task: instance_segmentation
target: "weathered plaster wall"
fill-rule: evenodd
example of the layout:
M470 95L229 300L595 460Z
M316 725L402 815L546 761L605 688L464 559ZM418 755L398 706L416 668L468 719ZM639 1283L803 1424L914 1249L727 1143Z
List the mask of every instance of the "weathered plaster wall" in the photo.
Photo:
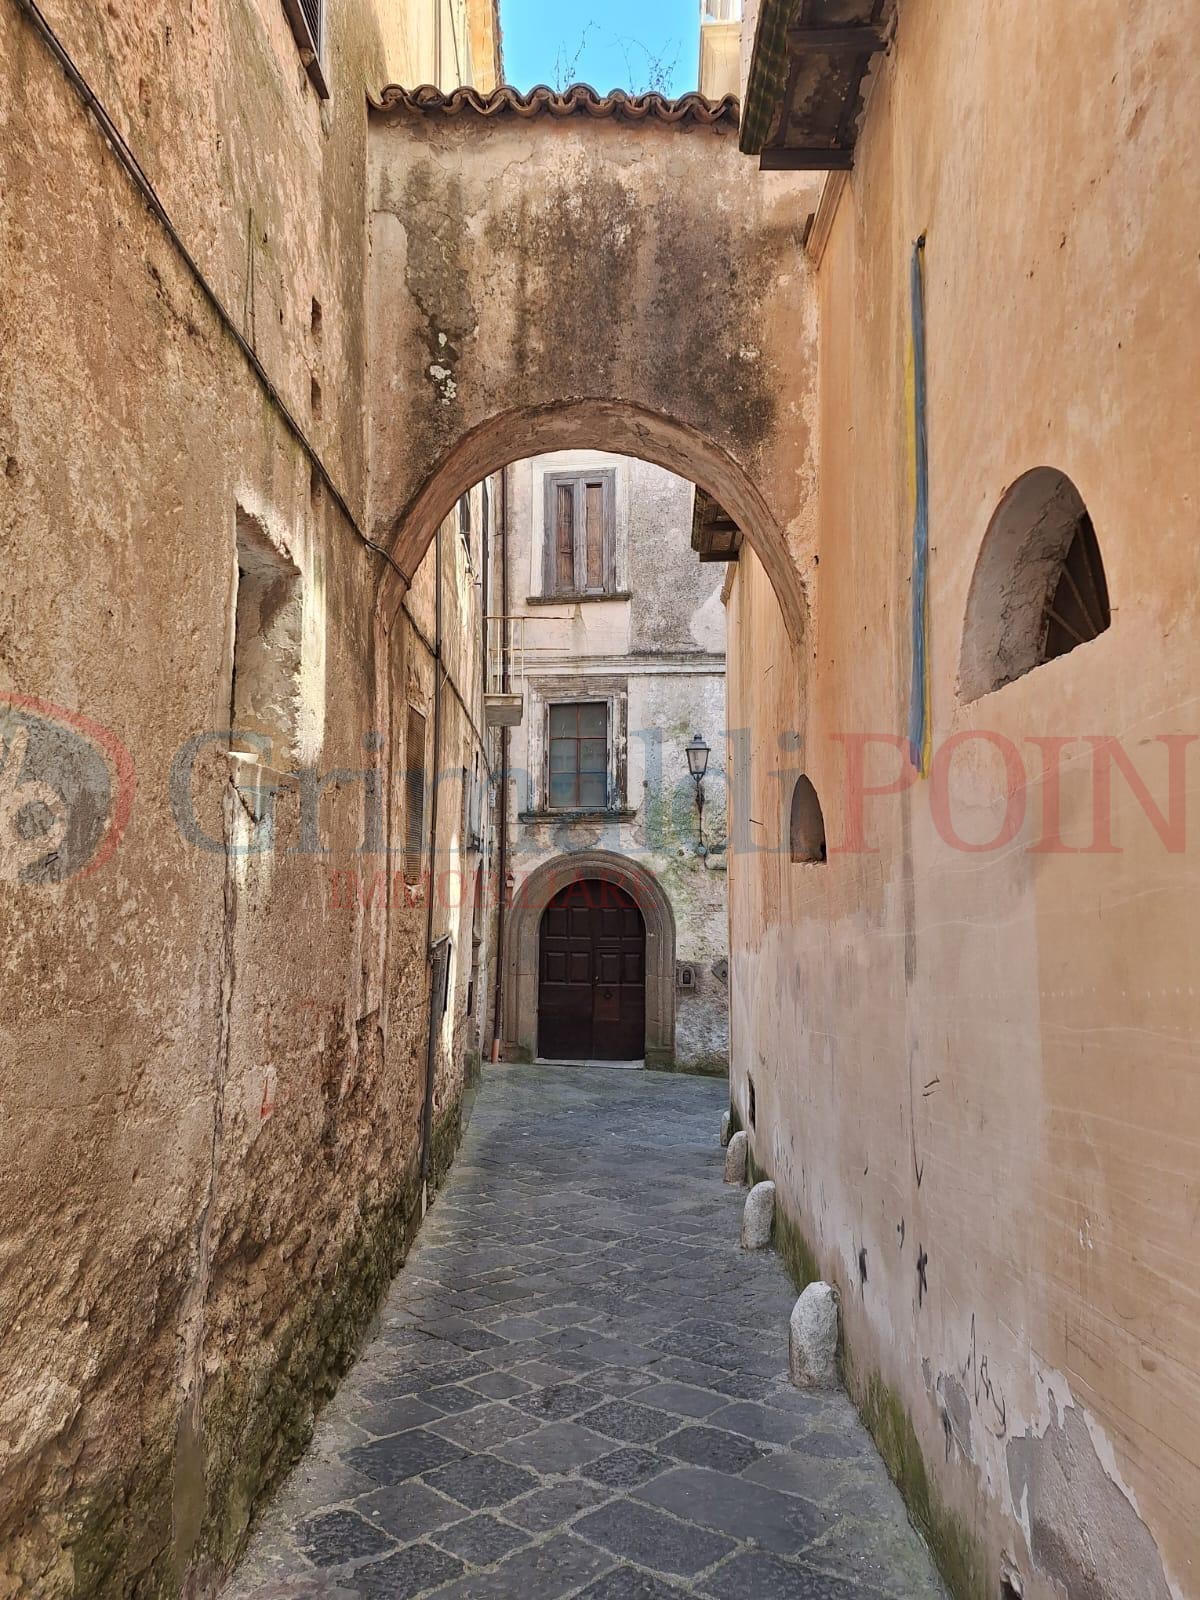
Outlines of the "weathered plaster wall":
M410 571L461 489L517 457L564 448L600 448L640 456L705 486L737 516L769 567L793 626L801 625L803 575L811 546L814 305L810 275L800 246L811 182L784 174L748 182L734 127L621 121L611 117L419 112L399 107L372 113L371 125L372 472L375 534Z
M674 1062L685 1068L723 1073L728 1049L727 939L724 778L720 763L725 716L724 612L719 600L724 567L700 564L690 546L693 485L645 461L583 449L524 459L511 467L508 545L511 613L522 618L525 714L510 743L511 867L516 895L530 874L562 854L597 848L630 856L659 882L674 911L677 961L698 965L698 988L675 994ZM584 694L589 684L601 698L619 688L625 707L617 713L615 775L623 787L622 816L566 822L544 816L545 707L552 699ZM615 476L615 572L620 599L547 602L544 595L545 474L581 470L611 470ZM694 791L683 747L700 730L714 749L706 789L705 838L712 852L698 855Z
M821 412L819 571L808 647L787 672L782 622L753 556L743 555L730 606L730 722L755 729L744 798L735 765L731 855L733 1083L744 1118L747 1073L758 1089L754 1148L821 1274L841 1285L849 1378L961 1594L994 1597L1006 1557L1025 1597L1087 1599L1200 1594L1200 1252L1197 1248L1197 870L1193 821L1184 853L1169 853L1119 773L1112 778L1114 853L1077 853L1092 840L1095 789L1086 735L1115 734L1158 805L1168 809L1166 733L1196 733L1197 593L1193 508L1199 491L1193 343L1180 335L1200 314L1197 174L1177 135L1195 120L1196 66L1178 47L1174 6L954 8L910 0L878 82L820 271ZM792 867L784 853L739 854L738 840L779 845L788 789L776 769L807 770L821 795L831 848L848 838L846 733L902 734L908 713L911 531L904 422L909 249L927 233L933 742L984 729L1013 741L1028 771L1027 818L1006 846L978 854L954 847L936 825L937 781L865 803L866 849ZM1043 463L1065 470L1087 503L1106 563L1114 624L1095 641L968 706L956 692L968 590L987 524L1007 484ZM1004 774L996 750L974 741L955 755L947 787L954 827L970 843L996 837L1005 819ZM1033 739L1067 738L1061 794L1063 851L1034 852L1054 805ZM889 785L901 770L900 753L881 745L869 754L866 782ZM1197 745L1174 805L1197 805Z
M429 665L402 625L376 626L377 559L369 554L46 50L11 0L0 2L0 271L3 596L0 606L0 691L51 704L31 734L30 707L4 710L5 787L62 776L71 716L89 718L128 751L137 791L119 848L95 873L63 876L13 842L39 819L5 810L0 1156L0 1592L36 1596L174 1592L189 1572L197 1590L237 1544L256 1496L285 1468L366 1322L415 1225L424 1027L424 926L387 918L330 884L335 869L361 869L367 770L401 756L385 690L431 682ZM223 0L209 7L64 4L45 10L139 157L189 247L358 516L364 505L365 94L405 64L388 31L401 9L356 2L332 8L329 59L332 99L318 103L275 0ZM235 792L228 756L238 529L248 525L298 587L301 618L289 731ZM325 775L317 843L302 828L296 762ZM453 1143L456 1080L439 1083L438 1160ZM265 844L263 783L275 784L273 849L227 857L223 843ZM107 816L121 769L96 755ZM187 741L214 733L189 768Z

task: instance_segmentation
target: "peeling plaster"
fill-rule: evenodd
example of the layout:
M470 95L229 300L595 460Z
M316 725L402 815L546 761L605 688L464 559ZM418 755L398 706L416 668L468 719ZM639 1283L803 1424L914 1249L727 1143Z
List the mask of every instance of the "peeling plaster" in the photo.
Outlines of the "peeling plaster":
M1172 1600L1173 1590L1167 1579L1155 1541L1115 1470L1112 1449L1093 1419L1073 1403L1064 1405L1060 1413L1051 1391L1049 1423L1040 1434L1031 1431L1007 1443L1009 1486L1033 1560L1041 1573L1060 1586L1067 1600Z

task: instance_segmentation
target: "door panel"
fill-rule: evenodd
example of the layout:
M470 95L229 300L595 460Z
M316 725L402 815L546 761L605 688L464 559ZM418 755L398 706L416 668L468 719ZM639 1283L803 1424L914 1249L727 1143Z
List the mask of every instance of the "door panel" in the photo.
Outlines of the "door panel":
M561 890L544 912L540 936L538 1054L551 1059L633 1060L643 1057L645 1030L645 925L633 898L611 883L586 879Z

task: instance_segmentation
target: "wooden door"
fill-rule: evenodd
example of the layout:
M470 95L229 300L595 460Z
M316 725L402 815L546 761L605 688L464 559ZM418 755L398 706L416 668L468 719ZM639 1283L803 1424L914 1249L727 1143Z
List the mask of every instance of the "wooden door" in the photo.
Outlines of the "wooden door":
M547 1059L637 1060L645 1054L645 924L634 900L618 886L599 880L584 880L567 886L552 899L543 916L540 932L538 1054Z

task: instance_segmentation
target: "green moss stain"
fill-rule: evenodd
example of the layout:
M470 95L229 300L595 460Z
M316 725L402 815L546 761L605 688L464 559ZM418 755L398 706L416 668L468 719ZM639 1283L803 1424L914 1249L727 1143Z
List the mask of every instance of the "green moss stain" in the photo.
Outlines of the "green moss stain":
M820 1280L821 1275L816 1256L798 1224L780 1204L777 1192L773 1236L773 1243L799 1294L810 1284Z
M981 1545L961 1517L945 1504L929 1472L910 1418L901 1401L876 1371L866 1376L863 1382L856 1382L851 1362L846 1362L848 1387L891 1475L902 1494L910 1516L928 1544L938 1568L956 1600L989 1600L988 1562Z
M397 1192L364 1216L323 1285L300 1309L274 1348L274 1359L256 1373L239 1370L226 1383L216 1382L205 1397L204 1429L209 1503L197 1555L203 1567L226 1568L244 1546L258 1505L269 1496L310 1442L316 1418L353 1362L390 1285L405 1260L421 1221L421 1184L418 1160L413 1161ZM431 1189L443 1183L462 1135L461 1105L456 1103L435 1122L431 1148Z
M205 1583L230 1566L246 1543L256 1512L308 1446L318 1414L354 1360L377 1315L387 1289L406 1258L421 1221L420 1162L414 1158L394 1194L364 1214L331 1271L296 1308L286 1328L275 1330L258 1366L243 1363L217 1375L205 1389L200 1440L165 1417L159 1439L148 1439L134 1473L103 1479L77 1505L63 1534L64 1561L38 1590L52 1600L98 1600L118 1593L139 1600L161 1600L179 1594L189 1573ZM431 1188L443 1184L463 1134L462 1106L456 1102L435 1123L431 1153Z
M163 1421L162 1437L147 1439L135 1482L111 1473L94 1484L69 1514L63 1543L68 1559L59 1568L54 1583L41 1592L65 1599L118 1594L149 1597L177 1593L179 1580L172 1564L172 1518L175 1472L174 1423Z
M924 1537L940 1573L956 1600L991 1600L988 1559L981 1544L961 1517L945 1503L929 1470L911 1420L900 1399L878 1372L860 1373L844 1338L844 1321L839 1319L839 1361L846 1387L905 1502L910 1518ZM817 1257L797 1220L780 1203L777 1195L772 1242L798 1293L822 1277ZM748 1158L748 1177L752 1184L770 1176L756 1161L752 1150ZM735 1108L731 1107L731 1132L741 1126Z
M724 1055L703 1055L685 1061L678 1058L668 1050L648 1046L646 1050L645 1063L647 1070L697 1076L725 1078L728 1074L728 1061Z

